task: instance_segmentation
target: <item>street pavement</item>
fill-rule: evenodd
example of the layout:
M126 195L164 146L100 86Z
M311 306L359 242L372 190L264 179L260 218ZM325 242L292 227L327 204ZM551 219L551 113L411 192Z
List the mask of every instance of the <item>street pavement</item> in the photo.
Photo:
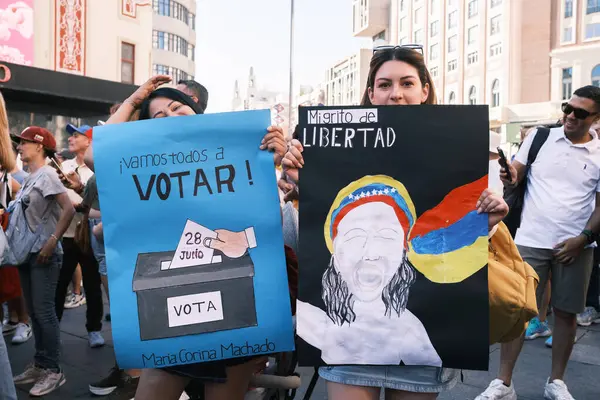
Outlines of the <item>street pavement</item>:
M68 382L57 391L43 398L48 399L83 399L94 398L88 391L88 384L102 378L114 364L113 346L109 323L104 323L103 334L108 343L105 347L97 349L89 349L85 327L85 306L70 310L66 310L61 324L62 338L62 363ZM578 328L577 341L567 370L566 381L574 398L578 400L600 400L600 324L585 328ZM520 400L542 400L544 385L549 374L551 350L545 347L543 338L526 342L516 368L514 379L517 392ZM464 371L464 381L460 383L451 391L438 396L440 400L462 400L473 399L484 390L497 372L499 360L499 345L490 347L490 372ZM20 373L27 363L31 361L34 351L33 338L26 343L18 346L7 343L13 373ZM296 399L303 399L313 371L311 368L298 368L302 381L302 387L298 390ZM327 398L325 383L319 379L311 400L323 400ZM18 399L29 399L28 392L30 385L18 388ZM468 327L465 327L465 335L469 336Z

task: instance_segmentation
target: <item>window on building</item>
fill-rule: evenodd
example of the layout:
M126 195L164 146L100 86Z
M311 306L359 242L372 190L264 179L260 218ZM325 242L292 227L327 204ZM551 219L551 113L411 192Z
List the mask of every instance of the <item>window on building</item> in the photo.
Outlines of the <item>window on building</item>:
M408 38L406 37L402 37L400 40L399 44L402 45L407 44L408 42Z
M573 0L565 0L564 5L564 16L565 18L569 18L573 16Z
M180 3L174 0L153 0L153 9L156 14L165 16L173 18L179 20L183 22L195 30L195 15L189 12L187 8Z
M400 0L400 10L402 13L405 9L405 0Z
M499 81L500 80L496 79L493 81L492 88L492 107L499 107L500 105L500 86Z
M595 38L600 37L600 23L591 23L586 25L586 31L585 38L587 39L591 39Z
M453 91L449 93L448 102L449 105L453 105L456 104L456 98L455 91L454 93Z
M429 23L429 29L430 37L434 37L438 35L439 31L439 21L434 21Z
M458 64L456 59L449 61L448 64L447 68L448 72L451 72L456 70Z
M471 18L476 17L474 16L478 15L478 0L470 0L468 4L468 17Z
M454 35L449 38L448 39L448 52L451 53L456 51L457 50L457 46L458 36L456 35Z
M437 20L430 23L430 36L433 37L437 36L439 32L439 20L438 22Z
M434 44L430 46L429 60L435 60L439 58L439 46L438 44Z
M399 21L399 32L402 32L404 30L406 22L406 17L401 17Z
M498 33L500 33L501 25L500 26L501 20L501 16L499 15L494 17L493 17L490 22L490 35L500 34Z
M121 42L121 82L123 83L134 84L135 59L135 45L125 42Z
M494 57L500 55L502 52L502 45L499 43L490 46L490 57Z
M572 94L572 68L570 67L568 68L564 68L562 71L562 99L564 100L569 100Z
M419 24L421 20L421 19L422 7L418 8L414 11L414 18L413 20L414 24Z
M452 11L448 16L448 28L450 29L455 28L458 24L458 11Z
M468 45L473 44L476 42L478 34L478 27L477 25L468 29Z
M467 59L467 64L469 65L476 64L478 61L478 52L476 51L468 54Z
M438 7L438 1L440 0L430 0L430 4L429 11L432 15L436 13L437 13Z
M430 68L430 73L433 78L437 78L439 76L439 72L438 67L434 67Z
M565 42L571 42L573 39L573 34L572 36L573 30L571 27L567 27L569 28L564 28L563 32L563 36L562 41Z
M385 40L386 38L386 31L384 30L380 32L372 37L373 42L374 42L378 40Z
M600 11L600 0L587 0L587 9L586 13L588 14L599 13Z
M597 64L592 71L591 77L592 85L599 87L600 87L600 64Z
M422 44L423 42L423 30L421 29L419 29L414 32L414 43L417 44Z
M493 8L502 4L502 0L491 0L491 8Z
M468 100L470 105L474 105L477 104L477 91L475 86L471 86L469 90L469 100Z

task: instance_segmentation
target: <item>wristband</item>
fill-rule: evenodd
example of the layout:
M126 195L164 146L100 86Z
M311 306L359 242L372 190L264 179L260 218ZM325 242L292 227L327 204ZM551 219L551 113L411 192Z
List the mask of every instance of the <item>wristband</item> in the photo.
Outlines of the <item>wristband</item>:
M584 229L581 234L585 236L588 244L592 244L595 240L595 236L597 236L590 230Z
M58 243L59 239L55 234L51 234L50 237L51 238L57 239L56 240Z

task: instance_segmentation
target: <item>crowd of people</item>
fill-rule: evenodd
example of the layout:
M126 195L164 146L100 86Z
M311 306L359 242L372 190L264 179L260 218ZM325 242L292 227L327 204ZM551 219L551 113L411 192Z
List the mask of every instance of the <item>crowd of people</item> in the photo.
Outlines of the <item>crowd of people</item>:
M105 345L101 332L104 316L102 290L109 296L101 210L94 170L94 127L68 125L70 159L59 160L54 136L42 127L29 127L10 138L5 105L0 97L0 152L2 224L9 240L12 252L22 255L14 267L0 268L0 302L7 302L2 332L16 345L33 337L36 345L32 363L12 376L4 340L0 339L0 399L16 399L15 385L33 384L29 394L41 397L60 388L67 380L61 365L59 324L65 309L85 305L89 345L94 348ZM540 279L536 294L540 311L520 337L502 345L499 375L476 400L513 400L517 397L511 377L524 340L547 336L552 350L552 367L543 391L547 400L573 399L563 379L573 346L577 324L584 326L600 322L598 283L598 254L594 257L596 237L600 230L600 213L596 207L600 198L600 143L597 132L600 115L600 88L589 86L578 89L562 107L564 115L561 123L548 129L537 127L530 129L512 163L499 167L497 145L490 146L490 187L480 194L478 212L487 213L490 238L510 210L501 190L526 184L521 224L514 239L522 258L534 268ZM199 392L203 399L243 399L253 375L265 367L266 357L260 356L155 369L123 370L116 364L105 378L88 386L93 394L114 399L178 399L183 392ZM379 399L382 389L389 399L429 400L454 387L458 380L459 372L445 367L404 366L340 366L319 368L319 375L326 380L330 399ZM362 106L436 104L435 88L419 46L387 46L374 49ZM151 78L120 104L115 105L106 124L120 124L138 120L204 114L208 103L208 91L195 81L179 81L175 87L167 87L172 78L160 75ZM282 195L282 225L288 264L298 250L298 171L304 166L303 149L296 133L287 141L281 128L273 125L267 129L260 148L273 154L274 167L280 171L278 185ZM530 150L545 131L547 136L535 161L531 163ZM554 329L551 333L545 317L554 312ZM490 144L500 142L496 133L490 131ZM27 227L21 237L14 231L19 227Z

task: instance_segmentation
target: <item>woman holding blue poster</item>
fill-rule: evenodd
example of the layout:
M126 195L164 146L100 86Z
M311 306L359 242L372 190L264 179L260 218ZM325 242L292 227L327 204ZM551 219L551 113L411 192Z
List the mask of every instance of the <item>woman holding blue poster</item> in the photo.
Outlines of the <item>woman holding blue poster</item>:
M454 243L441 242L437 233L440 212L457 224L481 213L488 213L488 231L492 229L506 215L508 208L504 200L487 189L487 177L467 184L450 192L438 206L419 216L415 212L413 201L403 184L390 176L370 175L357 180L340 190L331 207L325 223L325 239L332 258L322 277L322 297L325 310L298 300L298 334L305 342L321 351L321 358L326 364L343 366L320 367L319 375L328 381L328 397L334 400L379 399L383 387L386 399L429 400L437 398L439 392L450 390L457 381L457 371L442 367L442 361L421 321L408 307L411 286L416 282L416 268L427 269L426 277L436 282L444 282L430 266L437 265L434 257L449 257L458 251L470 252L471 239L456 234ZM422 45L384 46L375 48L361 106L436 104L436 97L433 82L425 64ZM297 169L303 166L302 145L295 140L283 161L289 177L297 181ZM482 265L468 266L466 262L452 272L462 274L454 281L463 279ZM461 209L467 198L476 205L477 211ZM487 231L476 232L487 247ZM366 331L370 339L364 340Z
M209 362L173 366L159 369L147 369L143 370L135 397L147 400L157 399L177 400L189 384L201 383L204 387L204 400L231 399L243 399L247 391L250 379L260 365L264 364L265 356L250 356ZM173 88L159 86L170 82L172 78L162 75L152 77L128 98L110 118L105 124L116 124L129 121L133 114L139 112L139 119L144 120L169 117L191 116L203 113L203 109L186 94ZM269 127L260 145L260 149L273 152L275 164L279 165L287 149L287 145L280 127ZM86 164L93 165L91 146L86 155Z

